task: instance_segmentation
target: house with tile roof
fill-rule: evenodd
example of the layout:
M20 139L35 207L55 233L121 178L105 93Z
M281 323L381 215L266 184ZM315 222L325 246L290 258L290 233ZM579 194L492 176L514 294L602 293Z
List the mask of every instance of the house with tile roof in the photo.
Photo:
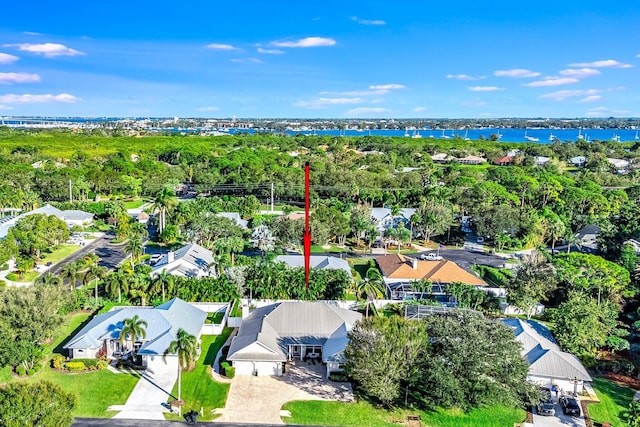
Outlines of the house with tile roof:
M446 293L446 286L451 283L458 282L478 287L484 291L497 295L505 294L505 290L500 288L492 288L482 279L475 274L463 269L454 262L446 259L438 260L421 260L404 256L400 254L390 254L377 257L376 262L383 276L388 298L393 299L412 299L420 294L413 289L413 282L426 281L431 282L432 288L430 293L441 303L456 305Z
M343 270L349 277L353 277L349 263L345 260L340 258L329 256L322 256L310 255L310 267L316 269L332 269ZM290 268L297 268L304 267L304 256L300 255L280 255L275 258L274 262L279 262L287 264Z
M295 360L319 361L325 365L327 377L331 372L340 372L345 361L344 350L348 342L348 333L356 322L363 317L360 313L341 308L326 301L284 301L256 309L243 320L237 335L232 340L227 358L236 369L236 375L270 375L281 376L286 363Z
M194 243L190 243L175 251L171 251L161 256L161 257L152 268L151 276L155 276L164 271L171 275L185 277L205 277L214 275L214 271L212 266L214 263L213 252Z
M175 298L157 307L115 307L110 311L96 316L62 347L67 350L71 358L89 359L96 358L97 352L103 352L109 359L130 355L133 349L141 359L141 364L151 369L154 364L165 363L163 359L164 353L172 341L176 340L178 330L182 329L199 339L207 313L178 298ZM131 342L128 338L123 344L120 340L120 335L125 319L130 319L136 315L147 323L145 338L140 337L134 342L135 349L130 348ZM166 362L175 364L177 369L177 357L172 354L174 360Z
M567 392L580 392L585 382L591 382L592 378L576 356L562 351L549 330L543 325L534 321L529 321L517 318L508 318L501 321L514 330L515 338L522 344L522 356L529 364L528 381L543 387L551 388L555 386Z

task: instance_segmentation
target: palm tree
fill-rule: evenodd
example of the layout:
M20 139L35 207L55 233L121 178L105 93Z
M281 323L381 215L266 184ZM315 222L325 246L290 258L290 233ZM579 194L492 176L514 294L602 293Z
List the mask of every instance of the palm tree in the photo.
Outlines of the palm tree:
M62 279L58 276L57 276L50 272L47 272L35 279L35 284L38 284L48 286L58 286L62 284Z
M106 277L108 273L108 268L94 264L88 270L85 274L84 279L85 285L88 285L90 282L95 280L95 292L94 292L96 302L98 299L98 285L100 281Z
M366 317L368 317L369 307L370 302L377 298L383 297L385 289L383 278L379 270L374 267L370 267L367 271L364 279L357 282L356 287L357 294L364 294L366 297Z
M154 281L154 285L156 288L160 286L162 298L163 303L166 300L165 295L165 291L168 287L170 290L173 286L174 280L174 276L166 272L166 269L163 269L161 273L156 276Z
M178 400L181 400L181 373L183 369L190 370L194 364L198 357L197 338L181 328L177 332L176 340L172 341L164 353L163 358L166 364L166 356L169 354L176 354L178 358Z
M582 245L582 239L577 235L572 232L569 228L566 233L564 239L565 243L567 246L567 254L569 254L571 250L572 245L573 246L580 250Z
M105 283L105 291L112 296L118 295L118 302L121 303L121 297L123 292L128 294L129 286L129 275L124 271L120 269L115 271L107 276Z
M548 234L551 239L551 245L552 253L554 253L555 245L556 241L565 234L566 230L565 224L558 218L553 220L547 224L547 230Z
M134 267L134 262L137 261L142 254L144 249L144 246L141 237L131 237L127 243L124 248L125 252L130 254L130 260L132 270Z
M165 187L157 193L154 201L152 207L154 211L159 210L158 230L160 235L163 232L166 225L166 213L174 208L178 205L178 201L175 193L170 187Z
M79 273L80 269L78 262L73 262L66 264L62 267L61 272L62 277L67 278L69 281L70 289L73 291L75 288Z
M135 346L135 342L138 337L142 338L146 338L146 328L148 327L148 323L144 320L140 319L138 315L135 315L131 318L127 318L123 320L123 325L120 334L119 339L122 345L124 343L128 336L131 341L131 351L135 353L134 350Z
M271 251L274 249L274 245L275 239L267 226L263 224L255 228L252 233L250 240L250 243L261 251L263 259L267 251Z

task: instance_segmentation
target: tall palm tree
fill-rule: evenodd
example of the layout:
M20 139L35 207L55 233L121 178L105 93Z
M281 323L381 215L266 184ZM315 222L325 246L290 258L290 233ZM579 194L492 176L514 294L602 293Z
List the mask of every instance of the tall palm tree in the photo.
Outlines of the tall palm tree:
M357 282L356 285L356 290L358 294L364 294L366 303L366 317L368 317L369 307L370 303L377 298L383 297L385 289L383 278L379 270L374 267L370 267L367 271L364 279Z
M146 306L146 300L149 295L151 288L151 280L149 275L136 272L130 278L129 283L128 296L132 299L136 298L140 298L141 302L141 306Z
M88 285L91 281L95 281L95 290L94 294L96 302L98 299L98 285L100 281L106 277L108 273L108 268L94 264L89 268L85 274L84 279L85 285Z
M181 400L181 373L183 369L190 370L195 363L198 357L197 338L181 328L177 332L176 340L172 341L164 353L163 358L166 364L166 356L169 354L176 354L178 358L178 400Z
M155 277L154 283L154 287L160 287L163 302L166 300L165 295L165 290L173 288L174 280L174 276L166 272L166 269L163 269L160 274Z
M75 288L78 277L80 270L80 265L76 262L73 262L66 264L62 267L61 272L62 277L67 278L69 281L70 289L73 291Z
M159 215L158 228L159 234L161 234L164 229L166 225L166 213L174 208L178 205L178 201L175 193L170 187L165 187L157 193L154 201L152 207L154 211L159 211Z
M128 293L129 287L129 275L125 271L121 270L116 270L107 276L105 282L105 290L109 295L114 296L118 295L118 302L121 303L122 301L122 293Z
M128 336L131 341L131 351L134 352L135 342L138 337L142 338L146 338L146 328L148 327L148 323L137 315L135 315L131 318L127 318L123 320L123 325L120 334L119 339L122 344L126 341Z
M144 245L141 237L131 237L128 241L124 248L125 252L126 253L130 254L131 269L133 269L135 262L139 259L142 254L144 249Z
M58 286L62 284L62 279L58 276L57 276L50 272L47 272L35 279L35 284L39 284L47 286Z

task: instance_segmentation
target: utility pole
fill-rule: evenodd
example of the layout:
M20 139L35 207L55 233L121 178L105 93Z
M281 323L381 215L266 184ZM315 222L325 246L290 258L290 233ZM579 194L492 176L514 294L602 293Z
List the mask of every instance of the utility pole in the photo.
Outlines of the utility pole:
M274 184L272 181L271 186L271 210L273 214L274 208Z
M72 193L72 181L70 178L69 183L69 200L71 204L73 202Z

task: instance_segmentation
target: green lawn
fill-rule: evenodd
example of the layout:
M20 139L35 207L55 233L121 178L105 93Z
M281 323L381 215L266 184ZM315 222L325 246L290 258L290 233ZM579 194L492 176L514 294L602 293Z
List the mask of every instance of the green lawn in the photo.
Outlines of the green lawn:
M201 342L202 353L193 371L182 373L182 393L181 398L186 402L182 412L193 410L199 411L202 405L204 409L204 416L199 418L202 420L210 420L216 417L211 414L214 409L224 407L229 389L229 384L222 384L213 380L210 374L211 367L219 350L227 339L232 329L227 327L222 335L218 336L201 336L202 344ZM165 414L167 419L183 419L175 415ZM177 383L172 392L173 396L177 396Z
M50 355L46 358L44 367L33 376L17 380L31 382L45 380L55 383L65 390L73 392L77 396L78 404L73 416L107 418L113 416L116 412L108 412L107 408L112 405L125 403L138 380L135 376L127 374L115 374L107 370L73 374L57 372L50 367L51 352L60 353L65 342L81 329L89 319L90 313L78 313L69 317L65 325L61 327L57 338L45 346L44 351ZM0 374L0 382L6 381L4 369ZM8 381L17 379L9 377Z
M124 203L125 209L136 209L142 206L145 202L144 200L135 200L131 201L125 201Z
M347 250L343 247L342 247L334 245L330 245L327 247L325 247L317 245L312 245L311 248L311 252L314 253L318 253L339 252L344 252Z
M22 278L17 278L19 279L14 280L14 282L32 282L34 281L36 277L37 277L41 274L36 271L30 271L23 274Z
M609 422L612 427L623 427L627 425L620 418L621 412L626 410L629 404L633 399L635 392L633 389L621 386L612 381L600 378L595 378L592 384L601 403L588 404L589 417L596 423Z
M40 264L45 264L52 261L52 264L55 264L78 250L82 248L82 246L76 245L69 245L65 244L62 245L51 253L44 256L40 262Z
M350 403L323 401L297 401L286 403L282 408L291 412L292 417L282 418L286 423L291 424L342 426L382 427L398 426L398 422L406 421L406 414L420 415L423 424L432 427L479 427L510 426L525 419L525 411L520 409L514 409L498 406L476 409L466 413L456 409L448 410L440 409L434 412L397 410L389 411L375 407L369 403L361 401L354 403Z

